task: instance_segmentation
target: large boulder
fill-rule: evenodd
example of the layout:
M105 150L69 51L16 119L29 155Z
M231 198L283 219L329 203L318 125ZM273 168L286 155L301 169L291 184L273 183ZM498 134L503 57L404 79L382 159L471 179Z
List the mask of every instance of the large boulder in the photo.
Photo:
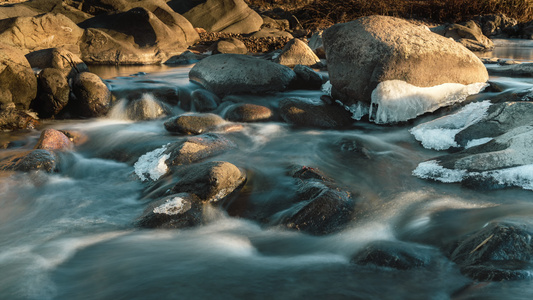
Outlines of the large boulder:
M221 54L206 58L196 64L191 70L189 74L190 80L197 82L213 93L220 97L231 94L255 94L272 93L284 91L296 77L295 73L289 68L272 62L244 55L232 54Z
M332 87L332 96L349 106L358 102L369 103L373 101L372 93L380 83L395 80L399 80L418 87L430 87L448 83L457 83L465 85L487 81L488 75L484 66L478 58L464 47L449 39L430 32L426 27L418 26L401 19L382 16L368 16L351 22L335 25L324 31L323 37L328 63L328 70Z
M116 63L129 64L139 64L160 63L175 55L181 54L187 47L198 40L198 35L189 22L180 15L161 8L155 8L153 12L146 8L136 7L127 11L110 14L100 15L79 24L83 28L92 28L85 35L81 45L82 56L85 61L96 63L107 63L114 59Z
M321 61L320 60L313 51L306 43L299 39L295 38L285 45L281 53L277 56L275 60L276 62L289 67L293 67L297 65L304 65L308 66L313 65Z
M96 74L88 72L83 72L76 77L73 83L72 90L76 98L75 104L79 110L78 112L81 116L90 117L96 117L104 115L108 111L111 100L111 93L105 83Z
M42 49L59 47L65 45L75 45L79 43L83 34L83 29L79 28L74 22L62 14L48 13L32 17L22 17L0 20L0 42L2 42L22 49L25 53Z
M67 104L69 100L70 88L67 79L60 70L52 68L47 68L38 73L38 96L32 103L32 107L38 114L40 118L49 118L59 113Z
M21 52L21 51L13 47L0 43L0 111L4 110L10 107L15 107L23 110L28 109L32 100L36 97L37 91L37 80L31 67L27 60Z
M72 78L82 72L88 71L87 65L83 62L79 56L70 51L67 48L61 47L59 48L50 48L36 51L26 54L26 57L32 68L44 69L47 68L53 68L59 70L66 78Z
M248 6L243 0L208 0L196 6L182 14L193 24L194 27L203 28L208 31L217 32L244 33L244 34L258 31L263 23L261 16L251 9ZM193 1L184 1L187 2L195 2Z

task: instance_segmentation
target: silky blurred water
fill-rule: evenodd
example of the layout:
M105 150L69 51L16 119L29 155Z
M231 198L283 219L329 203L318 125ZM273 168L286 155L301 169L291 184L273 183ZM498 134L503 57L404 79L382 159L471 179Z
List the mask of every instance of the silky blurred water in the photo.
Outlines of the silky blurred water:
M486 192L467 189L458 184L444 184L418 179L410 174L419 163L443 153L422 148L408 131L413 126L456 110L458 105L398 126L379 126L361 122L349 130L327 130L295 128L279 122L244 124L244 130L227 134L240 147L210 160L227 161L247 170L249 179L240 197L240 204L228 207L228 212L213 208L206 212L206 225L184 230L144 230L133 225L148 203L141 195L144 185L134 174L133 164L139 156L168 143L185 138L166 133L162 120L135 122L116 117L78 121L51 121L45 127L82 131L90 139L72 152L61 154L61 169L56 173L3 173L0 177L0 299L451 299L529 299L533 289L530 281L477 283L461 275L457 266L448 260L435 245L478 229L491 220L533 217L532 191L513 189ZM319 238L262 224L257 216L287 206L296 188L286 169L292 165L303 165L317 168L335 180L338 186L357 196L355 219L341 232ZM181 67L101 68L93 70L105 77L114 91L124 91L124 97L138 97L148 93L157 99L160 91L168 97L182 89L190 90L198 88L186 78L191 66ZM431 248L431 260L427 267L404 271L351 264L351 257L370 242L375 240L403 241ZM533 88L533 79L490 78L506 88L504 92ZM37 130L14 136L0 134L0 139L15 140L20 149L30 149L40 134ZM320 92L296 91L289 95L318 97ZM351 149L354 144L365 149L365 155ZM287 95L276 95L277 101ZM482 94L477 99L494 95Z

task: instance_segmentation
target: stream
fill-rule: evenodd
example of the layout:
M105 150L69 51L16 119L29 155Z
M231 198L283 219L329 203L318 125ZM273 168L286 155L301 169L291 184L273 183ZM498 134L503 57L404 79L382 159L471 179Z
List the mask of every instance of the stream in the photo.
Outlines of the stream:
M60 172L0 173L0 299L481 299L529 299L533 293L532 281L477 282L462 275L457 267L436 247L427 242L432 239L451 240L481 227L492 219L533 218L532 192L518 188L490 191L479 191L456 184L447 184L419 179L411 174L418 164L444 153L423 148L409 132L412 127L458 110L462 105L456 105L399 125L381 126L365 122L356 122L350 130L328 130L293 127L284 123L274 122L244 124L244 130L228 135L239 147L208 160L226 161L246 170L248 181L242 192L247 205L224 210L213 208L207 213L207 224L190 229L170 230L137 228L135 223L150 201L141 196L145 184L136 177L133 164L140 155L184 137L168 134L163 125L165 119L149 121L130 121L118 105L106 118L82 120L46 121L39 130L14 133L0 133L0 141L13 141L22 149L32 149L43 128L77 130L88 136L88 142L62 155ZM287 174L287 166L300 165L316 168L333 179L339 187L357 196L357 210L354 218L343 231L325 236L313 236L260 223L251 216L252 208L267 209L283 205L295 191L291 176ZM90 70L104 78L113 92L157 98L161 95L191 91L199 87L188 81L190 67L139 66L135 67L94 67ZM378 240L409 242L427 249L431 256L429 264L423 268L400 270L350 263L351 257L369 243ZM533 41L498 41L495 51L483 55L525 61L533 61ZM533 78L490 77L508 91L533 89ZM279 101L287 96L320 97L321 91L291 91L273 97L268 101ZM362 143L367 151L364 157L349 150L354 143ZM118 160L113 154L126 148L137 156ZM484 100L484 93L472 97L471 101ZM182 114L183 110L173 106L172 114Z

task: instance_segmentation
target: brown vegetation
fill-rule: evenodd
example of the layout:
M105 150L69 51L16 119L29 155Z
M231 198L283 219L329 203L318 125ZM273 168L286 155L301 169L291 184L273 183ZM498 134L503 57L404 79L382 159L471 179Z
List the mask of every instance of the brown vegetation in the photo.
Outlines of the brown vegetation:
M282 1L272 0L247 0L253 6L268 8L274 8L279 7L291 10L304 26L311 29L328 27L336 23L350 21L360 17L375 14L422 20L439 23L448 22L457 22L469 20L478 15L495 14L504 14L521 22L530 21L533 17L533 0L382 0L378 1L358 0L296 0L288 1L285 5Z

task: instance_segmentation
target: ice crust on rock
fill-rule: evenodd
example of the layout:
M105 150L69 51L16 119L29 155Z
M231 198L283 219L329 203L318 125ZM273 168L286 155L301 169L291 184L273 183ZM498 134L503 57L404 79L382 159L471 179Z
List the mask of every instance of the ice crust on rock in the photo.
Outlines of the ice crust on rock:
M153 213L160 214L174 215L181 214L187 211L191 208L191 203L188 201L180 197L175 197L170 199L169 199L163 204L153 209Z
M331 96L332 85L330 81L329 80L323 84L321 88L321 91L330 96Z
M159 179L163 175L167 173L168 167L165 162L170 156L170 154L162 154L167 150L167 145L163 146L145 154L139 157L138 161L134 164L135 172L142 181L146 181L150 179L155 181Z
M369 118L378 124L394 123L409 120L428 112L432 112L441 107L464 101L467 96L478 93L484 89L487 85L486 83L474 83L469 85L465 85L457 83L447 83L431 87L416 87L404 81L398 80L389 80L379 83L372 93L371 98L371 105Z
M360 102L358 102L349 106L343 104L340 100L336 100L336 103L340 104L342 106L348 111L352 113L352 118L356 120L361 120L362 117L369 114L369 112L370 106L364 103Z
M478 139L470 140L465 147L465 149L472 148L472 147L480 145L485 144L493 140L493 138L482 138Z
M469 177L475 177L482 178L488 181L493 181L500 185L511 187L511 186L518 187L529 190L533 190L533 165L525 165L516 167L480 172L468 172L465 170L460 170L448 169L441 166L434 160L419 163L416 169L412 172L414 176L424 179L430 179L447 183L455 183L460 182Z
M454 114L448 115L426 123L421 124L411 129L410 132L414 136L416 140L420 141L424 147L428 149L443 150L449 149L451 147L459 147L455 140L455 136L464 129L478 122L487 116L487 111L491 104L491 102L487 100L480 102L470 103ZM490 141L486 139L479 139L468 142L467 148L482 144Z

